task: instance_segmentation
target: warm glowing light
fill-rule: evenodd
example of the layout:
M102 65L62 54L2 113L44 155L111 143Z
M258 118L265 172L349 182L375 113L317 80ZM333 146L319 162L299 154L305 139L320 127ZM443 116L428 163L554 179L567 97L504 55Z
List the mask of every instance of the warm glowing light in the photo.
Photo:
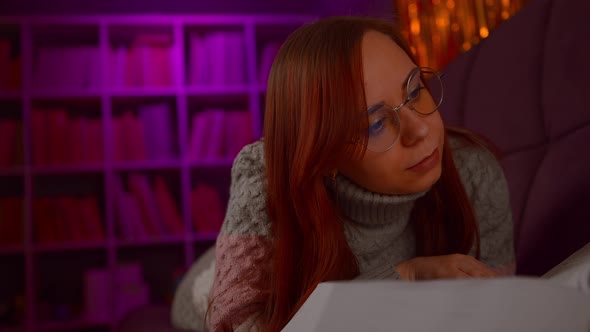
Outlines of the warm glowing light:
M487 27L481 27L479 33L482 39L483 38L487 38L489 35L489 31Z
M455 4L454 0L448 0L446 6L447 4L447 8L449 9L453 9L455 8Z
M410 29L412 33L412 34L417 35L421 34L420 33L420 24L419 20L415 19L412 19L410 25Z

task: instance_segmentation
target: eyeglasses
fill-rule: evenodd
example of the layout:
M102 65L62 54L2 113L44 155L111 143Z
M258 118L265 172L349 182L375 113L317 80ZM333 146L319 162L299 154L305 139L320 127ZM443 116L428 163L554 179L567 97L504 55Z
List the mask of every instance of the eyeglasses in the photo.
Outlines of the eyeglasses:
M428 67L416 67L410 73L403 92L404 101L395 108L384 103L380 103L369 108L368 112L369 128L367 148L371 151L376 152L384 152L392 148L396 143L400 135L401 126L398 112L402 107L407 106L413 111L421 115L427 116L437 111L443 100L443 95L442 74L439 73ZM436 101L429 92L430 87L441 92Z

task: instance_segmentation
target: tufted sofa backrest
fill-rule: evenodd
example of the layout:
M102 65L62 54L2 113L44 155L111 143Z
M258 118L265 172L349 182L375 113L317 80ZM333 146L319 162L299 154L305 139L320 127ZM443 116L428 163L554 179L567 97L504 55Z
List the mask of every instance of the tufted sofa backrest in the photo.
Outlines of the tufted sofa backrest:
M590 241L590 0L532 0L521 12L495 29L488 38L445 68L444 86L446 98L440 110L447 125L466 127L484 135L497 145L503 155L501 162L508 180L515 227L515 243L517 254L517 274L540 275Z

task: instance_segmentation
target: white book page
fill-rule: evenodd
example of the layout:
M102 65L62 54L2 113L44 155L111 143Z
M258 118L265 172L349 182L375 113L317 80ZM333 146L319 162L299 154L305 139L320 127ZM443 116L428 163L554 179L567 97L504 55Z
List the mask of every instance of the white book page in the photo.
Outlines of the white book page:
M384 281L363 282L359 281L320 284L301 309L283 331L291 332L300 331L344 332L349 331L401 331L424 332L428 331L481 332L493 331L546 332L560 331L583 332L590 332L590 295L543 280L513 277L501 279L470 279L422 282Z

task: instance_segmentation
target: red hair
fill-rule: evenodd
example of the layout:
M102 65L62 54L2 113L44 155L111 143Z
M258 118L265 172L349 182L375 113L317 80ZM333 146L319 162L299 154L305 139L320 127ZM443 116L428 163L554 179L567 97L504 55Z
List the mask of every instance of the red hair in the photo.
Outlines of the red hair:
M272 268L269 278L268 300L263 314L265 331L280 331L321 281L353 279L359 273L357 262L346 240L339 210L325 184L327 176L341 162L362 157L366 148L368 124L363 84L361 42L365 31L374 30L386 34L411 57L409 50L400 34L390 22L367 18L342 17L326 19L300 28L287 39L274 62L269 79L266 103L264 138L268 214L272 224L273 253ZM459 253L467 254L475 243L479 256L479 236L474 213L453 161L449 145L445 141L443 153L441 178L428 193L417 201L411 216L416 232L416 247L418 255L425 256Z

